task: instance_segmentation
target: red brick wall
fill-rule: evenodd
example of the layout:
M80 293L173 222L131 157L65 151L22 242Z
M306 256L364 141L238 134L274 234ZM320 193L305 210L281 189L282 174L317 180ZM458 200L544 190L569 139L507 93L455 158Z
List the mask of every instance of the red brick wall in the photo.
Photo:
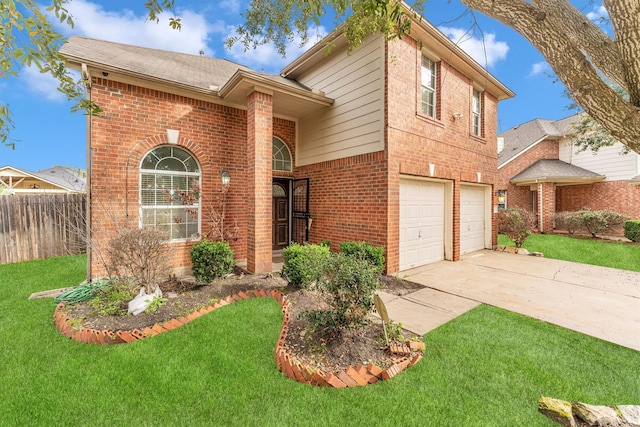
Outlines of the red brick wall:
M587 208L594 210L608 210L617 212L628 216L634 219L640 219L640 185L633 185L625 181L611 181L585 185L567 186L560 186L556 188L557 204L557 211L575 211Z
M92 98L105 111L91 121L92 155L92 171L91 194L93 205L91 219L96 248L92 255L92 276L97 277L105 274L100 257L109 238L125 221L135 228L139 221L139 168L142 158L154 147L167 144L166 129L180 130L179 145L191 152L200 164L202 181L202 223L217 203L220 189L220 167L226 167L231 175L230 189L228 194L227 221L237 220L240 232L236 241L230 242L237 259L247 258L247 113L243 110L102 79L95 79L92 89ZM295 140L295 123L284 119L273 119L273 133L281 138L293 152ZM178 242L172 244L173 267L190 266L189 252L192 242ZM271 176L270 135L269 138L269 177ZM203 233L208 231L203 223ZM269 193L271 189L268 177Z
M405 37L400 41L388 44L387 59L387 123L389 170L388 231L388 271L397 271L399 264L399 182L400 174L429 177L429 164L435 164L434 178L453 181L453 260L459 259L460 253L459 207L460 199L460 185L465 182L478 183L477 172L481 174L481 183L492 185L496 179L497 157L497 99L484 91L482 123L484 127L483 137L471 136L471 102L474 82L442 60L439 67L438 119L423 116L420 111L420 70L421 52L417 43L409 37ZM456 121L453 115L457 112L462 113L462 118ZM497 236L494 225L493 244L496 244Z
M510 183L510 179L527 168L540 159L559 159L559 153L558 142L554 140L546 140L539 143L528 151L514 159L498 170L495 189L498 190L507 190L507 208L516 206L531 210L531 195L529 186L522 186L520 187Z
M374 245L386 246L387 228L387 195L386 162L384 152L379 152L314 164L296 168L295 172L296 178L310 178L309 195L312 224L309 235L309 241L316 244L325 239L331 241L332 248L337 249L340 243L346 241L366 241Z

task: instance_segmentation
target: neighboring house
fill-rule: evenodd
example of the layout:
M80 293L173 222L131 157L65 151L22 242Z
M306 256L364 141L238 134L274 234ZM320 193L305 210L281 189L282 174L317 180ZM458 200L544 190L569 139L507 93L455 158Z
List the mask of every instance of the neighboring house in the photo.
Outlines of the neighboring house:
M273 253L293 241L317 243L327 239L335 249L343 241L365 241L386 247L386 270L390 273L445 259L458 260L461 254L496 245L493 187L497 164L497 103L514 94L427 21L416 17L410 35L392 43L373 35L349 56L342 32L336 31L284 68L280 75L265 75L226 60L176 53L72 36L61 50L70 67L78 69L92 82L88 94L104 111L90 122L92 230L113 230L110 220L116 213L141 225L161 225L171 230L174 267L190 267L189 252L195 238L206 229L207 211L222 191L221 174L229 176L227 222L236 221L241 233L230 243L238 259L246 258L249 272L271 271ZM203 203L167 198L168 193L187 190L195 182ZM91 276L104 274L94 255ZM324 50L328 40L334 44L329 55Z
M640 157L635 151L622 156L622 145L618 143L612 146L601 148L596 155L589 151L579 152L572 142L575 132L573 125L579 118L578 114L556 121L536 119L513 128L500 135L498 165L498 177L496 184L500 208L519 206L533 211L536 215L539 231L548 233L553 231L553 217L556 212L580 210L586 208L594 210L611 210L635 218L640 218L640 184Z
M34 172L9 166L0 167L0 187L2 190L0 194L6 195L25 194L43 194L66 193L81 193L86 191L86 177L84 172L58 166Z

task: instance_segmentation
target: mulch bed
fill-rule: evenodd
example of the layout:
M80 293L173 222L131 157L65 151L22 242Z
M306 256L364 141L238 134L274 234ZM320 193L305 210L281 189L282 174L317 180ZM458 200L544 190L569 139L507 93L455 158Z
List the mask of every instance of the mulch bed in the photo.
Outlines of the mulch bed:
M291 320L289 324L289 331L284 345L300 362L312 368L328 372L371 362L384 369L390 365L394 358L389 352L385 342L381 321L373 317L370 325L362 329L346 331L337 337L330 337L313 331L308 322L297 317L301 311L318 309L327 305L323 295L313 291L297 289L289 285L278 275L251 275L236 267L233 274L206 285L199 285L190 277L179 278L173 277L160 286L167 301L156 313L142 313L136 316L98 316L88 302L66 307L67 315L74 320L77 327L113 331L130 331L147 327L183 316L195 310L211 305L217 300L243 291L262 290L269 291L275 289L280 290L290 301ZM380 276L384 292L402 296L424 288L421 285L391 276ZM405 330L403 334L405 339L416 338L413 333Z

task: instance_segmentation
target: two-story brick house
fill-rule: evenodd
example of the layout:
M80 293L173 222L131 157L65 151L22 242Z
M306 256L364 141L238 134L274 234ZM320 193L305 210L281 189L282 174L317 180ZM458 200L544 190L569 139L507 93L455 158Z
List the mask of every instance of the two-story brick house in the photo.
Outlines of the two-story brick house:
M235 221L240 231L231 244L238 259L246 258L250 272L270 271L273 253L293 241L330 241L335 248L341 241L362 240L386 247L387 273L445 259L458 260L461 254L496 244L493 188L497 165L497 102L514 94L424 19L414 21L411 35L390 43L378 36L370 37L350 55L339 30L327 37L335 44L327 56L323 41L285 67L280 75L266 75L227 61L74 37L61 49L70 66L81 70L92 83L88 94L104 110L99 117L88 118L88 148L91 158L92 231L99 242L115 231L112 218L119 217L144 225L162 225L172 230L173 266L189 267L188 253L194 237L205 230L207 213L222 190L221 172L229 176L227 221ZM191 182L198 182L202 202L186 206L174 198L167 202L166 194L186 189ZM91 268L93 277L103 273L96 261Z
M503 142L499 148L497 180L495 184L501 208L518 206L532 211L536 217L538 230L547 233L554 232L554 215L558 212L587 209L598 210L611 210L632 218L639 218L640 212L640 155L633 152L623 154L623 146L619 143L602 148L595 154L590 151L579 151L573 141L576 134L574 126L581 117L577 114L556 121L540 119L535 119L512 128L499 135Z

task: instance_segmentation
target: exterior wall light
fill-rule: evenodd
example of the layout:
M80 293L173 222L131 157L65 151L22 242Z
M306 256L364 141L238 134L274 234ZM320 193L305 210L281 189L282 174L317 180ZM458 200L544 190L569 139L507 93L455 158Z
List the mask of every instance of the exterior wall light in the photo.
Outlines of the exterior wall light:
M221 169L221 180L222 184L224 187L228 187L230 184L230 175L225 167L224 167L222 168Z

